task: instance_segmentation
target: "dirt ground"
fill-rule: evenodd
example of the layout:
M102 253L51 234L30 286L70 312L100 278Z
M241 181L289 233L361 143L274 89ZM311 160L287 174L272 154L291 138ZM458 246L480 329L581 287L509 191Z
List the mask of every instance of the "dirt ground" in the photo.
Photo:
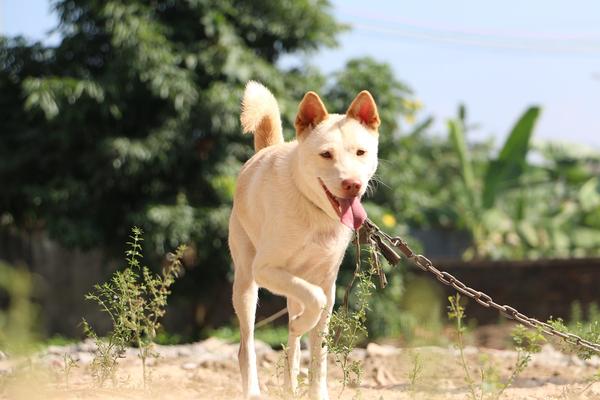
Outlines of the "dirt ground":
M120 362L117 382L106 384L104 388L95 388L89 373L89 364L93 356L93 344L88 342L62 347L51 346L32 363L18 366L9 359L0 361L0 399L237 399L241 398L240 381L236 358L237 345L212 338L195 344L156 347L160 357L151 362L151 381L145 390L142 385L140 361L135 354L135 349L130 349ZM353 358L362 361L364 371L362 383L357 387L347 387L342 391L340 368L330 361L329 378L330 399L469 399L469 391L456 349L449 347L423 347L408 349L371 343L364 349L359 349L353 353ZM502 395L500 399L600 399L600 382L590 384L589 378L600 370L600 356L585 362L560 352L550 345L546 345L541 353L534 355L529 366ZM292 398L281 391L282 376L278 367L283 361L282 354L259 342L257 346L259 373L264 399L285 399ZM505 381L511 373L516 359L515 351L468 346L465 351L477 387L482 388L479 367L484 357L488 359L487 363L495 369L500 380ZM78 360L78 366L70 370L68 388L63 363L65 353ZM409 377L414 364L415 353L419 358L422 371L412 386ZM304 350L301 376L306 377L308 356ZM482 386L489 389L489 383Z

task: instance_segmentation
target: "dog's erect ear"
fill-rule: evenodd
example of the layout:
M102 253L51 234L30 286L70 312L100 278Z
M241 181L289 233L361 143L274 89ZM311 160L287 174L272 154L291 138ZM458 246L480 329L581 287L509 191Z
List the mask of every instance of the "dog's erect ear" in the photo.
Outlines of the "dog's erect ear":
M362 123L372 130L377 130L380 124L380 120L375 101L372 96L367 90L362 90L356 97L351 104L346 113L347 116L355 119Z
M307 128L316 126L328 116L328 113L323 103L318 95L312 91L308 91L300 103L298 113L295 120L296 133L299 138Z

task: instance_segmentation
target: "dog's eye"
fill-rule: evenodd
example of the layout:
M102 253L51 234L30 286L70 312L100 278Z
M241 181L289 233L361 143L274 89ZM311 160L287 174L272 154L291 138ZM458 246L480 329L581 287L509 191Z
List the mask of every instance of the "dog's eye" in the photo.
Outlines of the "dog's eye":
M361 156L365 154L367 152L364 150L361 149L357 150L356 154L357 156Z
M320 153L320 156L326 159L332 159L333 157L331 153L332 152L327 151L323 151L325 152Z

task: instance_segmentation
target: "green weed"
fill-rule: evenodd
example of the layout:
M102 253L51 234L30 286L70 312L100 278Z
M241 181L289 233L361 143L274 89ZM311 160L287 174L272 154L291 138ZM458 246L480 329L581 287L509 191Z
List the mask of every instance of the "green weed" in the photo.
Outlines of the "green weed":
M408 375L409 383L409 389L412 393L415 391L417 384L420 379L424 369L423 361L419 352L415 351L410 351L411 367Z
M551 318L548 322L552 327L560 332L574 334L590 342L600 344L600 312L597 305L593 303L588 306L587 319L584 318L582 309L579 303L573 303L571 311L571 318L568 323L560 318ZM589 349L581 347L571 343L561 341L560 345L563 350L574 354L583 359L588 359L597 353Z
M69 389L70 377L71 371L73 368L77 368L79 366L77 361L70 356L72 355L64 353L63 358L62 373L63 375L66 389Z
M513 331L512 337L517 353L517 357L510 376L506 380L502 380L500 372L485 354L479 359L479 373L480 379L476 382L471 373L471 368L468 364L464 352L464 336L466 329L463 322L465 318L465 308L461 303L461 295L449 296L448 318L455 321L457 336L457 348L459 349L460 363L464 371L470 400L481 400L485 399L496 400L513 384L515 380L525 369L531 360L531 355L540 351L542 345L546 340L540 330L531 330L519 324Z
M352 310L348 305L348 300L346 296L345 305L339 307L332 313L327 333L324 337L329 353L333 355L335 362L342 370L342 392L348 384L359 386L362 375L362 364L358 361L350 360L350 354L368 335L366 323L370 300L375 287L372 276L378 274L377 255L373 246L369 246L369 257L368 261L370 268L366 270L361 269L360 245L357 237L356 244L356 266L353 279L349 287L356 281L356 287L354 293L354 306Z
M141 265L143 237L141 229L134 227L125 253L127 266L121 271L116 271L108 282L94 286L94 291L86 295L86 299L96 302L111 319L112 329L106 338L100 338L86 320L82 320L85 334L95 341L98 348L91 366L93 375L101 387L107 379L115 380L115 375L118 364L118 358L122 356L127 346L131 344L137 347L138 355L142 362L142 372L144 388L148 382L147 361L148 357L156 357L153 347L160 324L160 319L164 316L170 289L181 270L181 259L185 250L184 246L179 246L174 254L170 253L161 274L155 274L147 267Z

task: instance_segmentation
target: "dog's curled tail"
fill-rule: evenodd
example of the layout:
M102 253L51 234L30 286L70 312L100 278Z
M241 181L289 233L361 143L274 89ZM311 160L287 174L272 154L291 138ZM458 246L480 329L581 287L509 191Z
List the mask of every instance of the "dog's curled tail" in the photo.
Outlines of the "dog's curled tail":
M242 102L241 123L244 133L254 133L254 147L256 152L266 147L284 142L282 131L282 126L279 108L276 100L272 93L263 85L255 81L249 81L246 86Z

